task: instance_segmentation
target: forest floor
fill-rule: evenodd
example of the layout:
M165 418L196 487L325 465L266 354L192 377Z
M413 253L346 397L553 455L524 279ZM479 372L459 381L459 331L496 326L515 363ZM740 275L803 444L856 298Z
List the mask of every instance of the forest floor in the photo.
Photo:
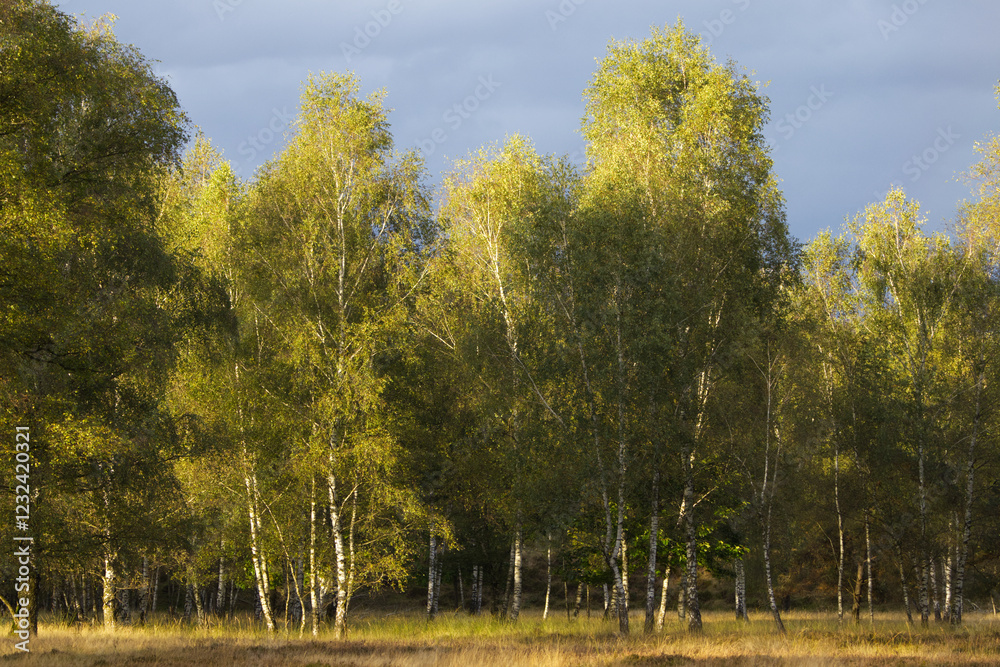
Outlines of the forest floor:
M674 614L663 633L647 636L642 633L642 612L632 613L633 635L623 639L599 615L569 623L563 613L542 621L540 613L525 612L515 626L484 616L446 613L430 624L417 613L386 614L358 613L349 625L349 638L340 642L323 633L318 639L280 631L270 637L245 617L204 628L182 626L178 621L166 621L142 628L124 627L111 634L99 628L42 622L38 637L31 638L29 655L14 649L14 634L0 648L0 664L63 666L186 665L405 666L529 665L533 666L606 665L652 666L657 665L1000 665L1000 619L992 614L971 613L960 630L933 623L926 629L907 626L901 614L877 613L874 632L867 624L838 626L833 613L791 612L784 616L788 635L777 635L767 613L753 614L749 625L733 621L731 613L706 612L704 633L695 637L685 632Z

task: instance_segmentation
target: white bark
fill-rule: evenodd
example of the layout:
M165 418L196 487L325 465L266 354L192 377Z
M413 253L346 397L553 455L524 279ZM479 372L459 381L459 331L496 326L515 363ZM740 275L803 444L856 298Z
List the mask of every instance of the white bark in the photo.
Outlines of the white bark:
M663 630L665 618L667 602L667 597L670 575L669 565L665 570L664 576L662 581L659 610L656 622L656 629L658 632Z
M551 556L552 549L551 546L551 533L550 530L547 534L547 549L546 572L546 589L543 613L543 621L547 620L549 609L551 589L552 579Z
M319 588L316 552L317 530L317 508L315 488L315 476L312 476L310 486L310 521L309 556L309 576L311 632L314 637L318 636L320 607L322 607L322 600Z
M844 538L843 515L839 499L839 445L835 437L834 476L835 506L836 506L838 530L838 564L837 597L838 621L842 624L844 615L843 598L844 553Z
M434 524L432 521L430 526L429 549L428 586L426 611L429 620L433 620L435 615L434 605L436 577L436 553L437 549L436 542L436 536L434 530Z
M516 622L518 618L522 601L522 578L523 574L522 567L523 552L522 525L518 523L515 536L514 575L512 603L509 618L512 622Z
M104 559L104 570L102 584L103 593L102 598L103 624L105 629L114 631L117 625L116 600L117 574L114 563L114 555L106 555Z
M646 599L646 613L644 627L645 632L650 634L654 629L655 598L656 592L656 565L659 529L659 469L654 471L653 486L653 493L650 524L650 535L648 553Z
M735 612L737 620L748 621L748 613L746 603L746 587L745 568L742 556L735 561L736 578L735 585Z
M251 541L251 556L262 613L268 633L274 632L275 626L270 601L269 579L267 569L267 560L264 554L261 542L261 525L257 502L257 488L256 475L249 470L249 464L244 471L244 479L247 495L247 508L250 525ZM244 448L244 457L246 453Z
M870 533L870 519L866 512L865 519L866 560L867 592L867 600L871 628L874 630L873 591L872 560L872 555Z
M345 560L345 551L342 532L340 508L337 501L336 486L336 478L332 470L328 474L328 485L329 507L331 522L331 536L333 540L335 549L337 590L336 595L336 607L334 623L334 634L337 639L343 638L346 634L347 592L348 578ZM333 462L331 452L331 468Z

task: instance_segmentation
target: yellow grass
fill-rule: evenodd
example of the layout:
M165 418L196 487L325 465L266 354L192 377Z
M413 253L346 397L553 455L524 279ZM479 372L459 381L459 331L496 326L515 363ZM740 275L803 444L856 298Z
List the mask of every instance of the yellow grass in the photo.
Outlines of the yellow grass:
M146 628L125 627L112 634L98 628L42 623L39 637L32 638L30 656L15 651L13 634L0 647L0 662L24 665L80 666L101 665L197 665L406 666L529 665L542 667L572 665L849 665L1000 664L1000 622L991 614L971 614L961 630L933 624L928 628L907 627L902 615L878 614L874 633L866 624L839 626L829 613L792 612L786 616L787 636L776 635L766 614L754 614L749 625L735 622L729 613L710 612L705 615L705 632L697 637L684 632L674 616L662 635L643 636L641 614L633 614L633 636L618 638L612 625L597 618L569 622L559 614L542 623L540 613L525 613L517 625L461 614L444 614L429 624L419 614L360 612L352 619L349 639L338 642L325 633L316 639L278 631L272 638L246 617L205 628L195 628L164 620Z

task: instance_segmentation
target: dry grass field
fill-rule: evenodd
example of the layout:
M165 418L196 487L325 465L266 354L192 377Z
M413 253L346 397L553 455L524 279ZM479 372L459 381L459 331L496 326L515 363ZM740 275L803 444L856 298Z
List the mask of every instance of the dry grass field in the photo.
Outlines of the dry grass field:
M270 638L245 618L209 628L182 627L178 622L163 622L152 627L119 629L114 635L97 628L42 623L39 637L32 639L30 655L15 651L13 635L0 649L0 663L21 665L72 666L178 665L327 666L410 666L529 665L533 666L606 665L996 665L1000 664L1000 620L991 614L971 614L962 630L932 624L928 629L908 628L901 615L878 614L874 633L867 625L838 627L830 615L796 611L787 615L788 636L776 635L766 615L758 614L747 624L736 623L728 613L710 612L705 615L706 630L700 637L686 634L675 618L661 635L643 636L639 613L632 619L637 632L625 640L615 635L612 625L597 619L569 622L559 615L543 623L540 614L525 613L517 625L461 614L444 614L429 624L417 614L357 614L347 640L299 638L297 632L280 632Z

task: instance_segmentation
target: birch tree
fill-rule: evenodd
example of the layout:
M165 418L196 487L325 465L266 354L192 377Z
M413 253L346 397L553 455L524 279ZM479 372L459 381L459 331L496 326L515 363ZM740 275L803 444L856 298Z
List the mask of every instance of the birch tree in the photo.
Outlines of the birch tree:
M940 393L944 382L942 357L947 325L956 307L959 280L963 267L943 235L926 236L922 232L918 204L906 198L901 190L895 189L889 192L884 202L870 206L852 224L858 239L858 280L871 334L887 337L896 367L906 383L907 437L914 450L917 470L917 500L919 543L919 598L922 624L927 624L930 606L930 565L933 538L928 493L930 460L939 458L941 434L935 417L941 414L944 399Z
M262 169L250 194L246 225L240 232L252 289L252 317L278 339L283 361L291 370L293 404L312 460L323 463L314 472L323 484L334 560L332 578L336 583L335 636L344 637L350 597L359 584L399 578L410 550L402 540L401 526L413 518L417 508L410 489L400 481L399 445L389 427L381 395L386 381L378 360L392 345L404 320L408 270L417 265L422 235L429 231L426 194L421 184L422 164L415 154L394 155L381 92L364 99L358 97L359 82L351 76L317 75L306 81L293 137L278 159ZM355 549L364 534L365 551Z
M693 632L702 628L697 591L697 548L696 485L700 460L711 456L709 416L714 387L738 343L732 332L753 326L755 313L769 309L792 260L791 247L762 132L768 104L755 84L733 66L718 64L696 38L680 24L671 29L657 30L645 42L613 42L586 92L587 111L583 125L590 161L581 206L609 226L604 238L618 240L605 267L610 347L606 356L616 362L608 371L620 397L633 387L653 397L655 404L672 406L664 432L675 434L671 449L679 459L684 488L680 512L687 534L688 624ZM629 453L627 436L620 438L616 473L624 480ZM645 335L625 327L642 311Z

